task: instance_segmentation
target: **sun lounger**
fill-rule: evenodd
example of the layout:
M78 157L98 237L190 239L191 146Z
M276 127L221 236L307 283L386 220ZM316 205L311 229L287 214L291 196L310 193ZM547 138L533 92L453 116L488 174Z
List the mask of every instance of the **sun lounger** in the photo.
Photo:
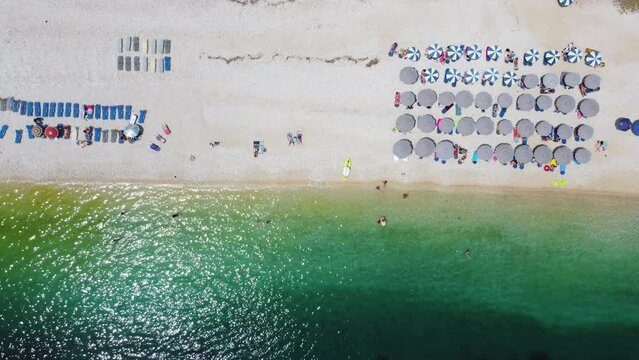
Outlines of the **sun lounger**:
M155 73L156 71L156 60L152 58L150 60L149 58L148 71L148 72Z
M73 130L73 132L72 136L75 141L78 141L79 139L79 127L77 126L75 126Z
M124 106L122 105L118 105L117 108L117 116L119 120L125 119L124 118Z
M131 105L127 105L126 107L125 105L125 113L124 117L127 121L128 120L131 118L132 107Z
M16 144L20 144L21 143L23 130L19 129L21 130L15 130L15 142Z
M68 102L64 104L66 105L65 106L64 117L70 117L71 115L71 110L72 104Z
M167 56L165 56L164 59L164 72L170 72L171 70L171 57Z
M102 135L101 135L103 144L104 143L108 143L109 137L109 130L105 129L106 130L102 130Z
M102 105L101 107L102 109L102 119L104 120L108 120L109 118L109 107L107 106Z
M56 109L56 103L54 102L50 102L49 105L49 117L55 117Z
M0 111L6 111L7 109L7 99L1 98L0 98Z
M27 111L27 101L21 101L20 104L20 115L26 115Z
M95 128L94 131L94 142L100 142L101 138L101 133L102 129L100 128Z
M123 38L118 38L116 42L116 48L118 53L122 53L124 50L124 43Z
M170 135L171 133L171 131L167 124L164 124L162 127L163 130L166 135Z
M162 53L165 54L170 54L171 50L171 41L169 40L163 40L163 44Z
M9 127L9 126L5 124L0 127L0 139L3 139Z
M90 112L88 110L84 110L86 111L86 119L89 120L93 120L94 117L95 109L94 110Z
M33 102L27 102L26 115L29 116L33 116Z
M18 110L19 100L16 100L12 97L11 97L7 99L7 103L8 109L9 109L14 112L18 112Z
M34 115L37 116L41 116L42 113L41 104L40 102L34 102Z
M115 143L117 141L119 133L119 131L115 129L112 129L111 132L111 140L110 138L111 143Z
M137 122L140 124L142 124L144 123L147 112L147 110L140 110L140 112L139 117Z
M101 117L101 106L99 104L95 104L94 107L94 113L95 119L100 119Z
M164 73L164 69L163 62L162 58L158 59L155 59L156 63L156 72L159 73Z
M123 71L124 69L124 57L121 55L120 54L117 58L117 70L119 71Z
M110 112L109 116L110 120L115 120L116 116L117 106L110 106Z
M153 54L157 54L158 50L158 41L159 40L155 39L151 41L153 42L152 43L151 50Z
M158 151L160 151L160 147L157 145L153 143L151 143L150 146L151 149L157 152Z
M130 52L132 49L132 37L127 37L126 42L125 51L126 51Z
M148 39L142 36L141 38L140 36L140 52L145 53L145 55L148 51Z
M64 125L62 123L58 123L56 127L58 131L58 135L57 138L62 138L64 134Z
M45 117L49 117L49 103L42 103L42 116Z
M148 72L149 68L148 59L148 57L142 57L141 62L141 71L143 71Z
M29 139L35 139L35 137L32 132L33 126L34 125L27 125L26 128L27 134Z
M137 52L138 52L140 47L139 42L139 37L135 36L134 36L132 40L132 51Z
M118 143L120 144L124 144L124 141L122 136L122 132L121 130L117 130L118 134Z
M139 56L135 56L133 59L133 67L134 71L139 72L140 70L140 58Z
M74 103L73 106L73 117L75 118L79 118L79 103Z
M126 56L125 59L125 70L127 71L131 71L131 58L130 56Z
M57 104L57 117L63 117L64 111L64 104L60 102L60 103Z

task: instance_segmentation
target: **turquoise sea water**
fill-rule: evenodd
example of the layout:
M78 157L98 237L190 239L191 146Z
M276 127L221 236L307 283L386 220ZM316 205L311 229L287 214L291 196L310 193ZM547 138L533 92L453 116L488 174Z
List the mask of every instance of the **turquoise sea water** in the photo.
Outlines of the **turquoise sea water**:
M565 359L639 359L639 201L621 198L588 197L582 200L571 195L411 191L405 200L399 190L245 190L239 191L155 186L0 185L0 358L109 359ZM389 218L385 229L375 224L380 214ZM472 251L472 259L465 258L466 248Z

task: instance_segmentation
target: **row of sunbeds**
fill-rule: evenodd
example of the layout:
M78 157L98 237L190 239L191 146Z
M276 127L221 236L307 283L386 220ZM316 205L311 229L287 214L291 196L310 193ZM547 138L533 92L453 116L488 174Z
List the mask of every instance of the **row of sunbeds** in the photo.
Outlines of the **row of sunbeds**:
M165 56L162 58L152 58L136 56L125 56L119 55L117 58L117 70L130 72L131 70L138 72L140 71L156 73L163 73L171 71L171 57Z
M19 114L23 116L50 117L67 117L80 118L80 103L44 102L36 102L16 99L10 97L8 98L0 98L0 111L11 111ZM132 115L132 105L106 105L96 104L94 105L83 105L82 109L83 117L89 120L97 119L110 120L130 120ZM147 110L141 110L137 122L144 123ZM86 107L92 107L93 111L87 111L84 115Z
M90 141L94 143L106 143L110 142L123 144L124 140L122 136L122 130L114 129L109 130L98 127L87 127L91 130L85 134L81 134L80 127L76 126L73 130L70 125L57 124L56 128L58 129L58 139L73 139L77 141L83 140ZM19 145L22 141L24 130L18 128L15 132L15 137L14 142ZM34 125L26 125L26 133L29 139L35 139L32 130ZM9 126L5 124L0 127L0 139L4 138L9 128ZM68 128L68 132L64 130Z

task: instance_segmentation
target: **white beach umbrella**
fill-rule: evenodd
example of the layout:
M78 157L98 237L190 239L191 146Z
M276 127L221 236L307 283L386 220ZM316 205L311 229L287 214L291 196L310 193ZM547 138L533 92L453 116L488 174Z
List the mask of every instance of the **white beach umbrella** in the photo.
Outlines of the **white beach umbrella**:
M602 58L600 52L595 50L588 53L585 57L585 61L586 65L593 67L595 67L599 66L602 62Z
M524 64L529 66L539 60L540 56L540 52L534 49L528 49L524 54Z
M502 48L497 45L491 45L486 48L486 57L487 61L492 60L497 61L502 54Z
M490 68L484 72L484 77L487 82L491 85L492 85L498 80L499 76L499 72L498 70L494 68Z
M439 72L437 69L433 68L428 68L424 73L424 77L429 83L433 83L436 82L439 78Z
M559 51L555 50L549 50L544 53L544 64L547 65L552 66L556 64L559 60L560 59L560 55Z
M567 55L566 60L571 63L577 63L581 61L583 57L583 54L581 50L575 47L570 50Z
M480 77L480 73L476 70L471 68L464 73L463 79L464 83L469 84L473 84L479 81Z
M421 57L421 52L415 47L411 47L407 49L406 58L407 58L412 61L418 61Z
M460 72L457 69L453 68L447 68L445 71L444 78L444 82L447 83L452 82L450 83L455 83L460 80L461 76Z
M508 72L505 72L502 78L502 82L504 86L509 87L518 82L518 77L516 73L511 71L506 71Z
M436 43L431 45L426 49L426 52L428 59L437 59L442 55L444 50L443 49L439 44Z
M455 45L449 45L446 50L447 54L447 55L452 62L454 62L458 60L462 57L463 53L463 51L462 47Z
M469 47L466 47L466 57L468 61L476 60L479 59L482 53L482 49L479 47L480 46L476 44Z

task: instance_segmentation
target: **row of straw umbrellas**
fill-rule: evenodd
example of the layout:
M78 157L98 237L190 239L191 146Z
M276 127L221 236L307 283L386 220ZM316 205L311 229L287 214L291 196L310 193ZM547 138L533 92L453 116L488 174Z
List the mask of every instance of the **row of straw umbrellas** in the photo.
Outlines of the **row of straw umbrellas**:
M519 77L516 72L508 71L502 75L502 82L503 86L510 87L516 84L525 89L533 89L537 87L541 87L547 89L553 89L560 85L570 88L575 88L582 84L589 90L595 90L600 89L601 83L601 79L599 75L595 74L588 74L582 78L580 74L575 72L563 72L559 75L552 73L547 73L541 76L531 73ZM497 69L493 68L484 71L483 74L474 69L470 69L462 73L456 69L452 68L447 68L444 73L444 83L450 83L455 84L459 81L469 84L476 83L483 79L487 83L492 85L498 81L500 73ZM420 74L417 69L411 66L400 69L399 78L402 83L409 85L416 83L420 78ZM422 74L424 82L434 83L438 81L440 77L439 71L432 67L424 70Z
M533 148L526 144L522 144L515 147L507 143L501 143L493 147L488 144L482 144L476 149L477 160L488 161L493 159L503 164L507 164L514 160L519 164L524 164L534 162L541 166L549 163L554 159L558 165L567 165L574 161L578 164L585 164L591 161L591 153L588 149L581 147L572 150L565 146L561 145L552 149L548 146L544 144L538 145ZM423 137L414 146L410 140L406 139L401 139L396 142L393 147L393 153L396 158L401 159L407 159L413 152L420 158L425 158L433 155L436 161L440 160L444 162L454 157L455 146L451 140L443 140L437 143L432 139L428 137Z
M411 91L407 91L400 94L400 103L408 107L412 107L416 102L419 106L430 108L437 103L439 105L443 107L448 107L455 104L462 108L467 108L474 104L478 108L483 111L487 110L493 106L494 102L493 96L487 92L480 92L475 95L467 90L462 90L455 94L449 91L446 91L439 94L430 88L419 90L417 95ZM570 95L561 95L555 98L554 102L552 97L544 94L536 97L527 93L518 95L516 102L516 108L521 111L532 111L530 110L544 111L550 109L554 104L556 111L566 115L577 108L583 117L592 117L598 115L600 108L596 100L588 98L581 100L578 105L575 98ZM496 103L500 108L505 109L509 108L513 103L514 100L511 94L503 93L496 98Z
M451 118L447 117L437 119L431 114L421 115L416 119L410 114L405 113L397 117L395 125L396 130L401 133L407 133L411 131L416 127L424 133L430 133L436 130L445 134L451 134L454 132L463 136L468 136L476 133L479 135L491 135L495 130L495 123L491 118L484 116L477 119L476 121L470 117L462 117L456 124ZM500 135L509 135L516 129L520 137L527 138L533 136L535 132L542 137L557 137L562 140L568 140L573 137L581 141L585 141L591 139L594 134L594 129L590 126L586 124L581 124L574 128L567 124L561 124L556 127L544 120L534 123L528 119L521 119L514 125L509 119L501 119L497 124L497 129Z

